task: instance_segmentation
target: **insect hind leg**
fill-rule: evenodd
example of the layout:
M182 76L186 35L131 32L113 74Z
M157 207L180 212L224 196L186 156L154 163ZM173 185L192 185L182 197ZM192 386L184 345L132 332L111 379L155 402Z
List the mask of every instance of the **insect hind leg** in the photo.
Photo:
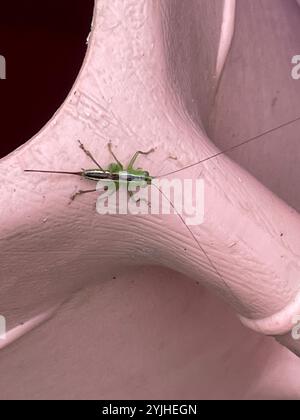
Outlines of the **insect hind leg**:
M71 204L75 199L77 197L84 194L99 191L98 189L93 189L89 190L80 190L74 193L70 198L70 203L68 204ZM109 188L106 184L103 189L105 192L109 190ZM112 191L110 195L114 193L115 191L113 188ZM100 198L101 200L101 195Z
M96 192L97 190L98 189L93 189L91 190L80 190L71 195L70 199L70 203L68 204L71 204L75 199L77 197L80 195L86 194L87 193Z

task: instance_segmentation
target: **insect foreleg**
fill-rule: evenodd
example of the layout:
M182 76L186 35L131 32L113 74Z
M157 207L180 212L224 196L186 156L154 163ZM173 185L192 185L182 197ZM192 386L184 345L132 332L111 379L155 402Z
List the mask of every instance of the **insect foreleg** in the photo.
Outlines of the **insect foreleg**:
M104 170L96 160L93 156L89 150L87 150L80 140L78 140L79 146L84 152L98 167L101 171L105 171Z
M120 166L121 170L123 169L123 165L122 164L118 159L112 150L112 146L110 141L107 145L110 153L113 157L119 166Z

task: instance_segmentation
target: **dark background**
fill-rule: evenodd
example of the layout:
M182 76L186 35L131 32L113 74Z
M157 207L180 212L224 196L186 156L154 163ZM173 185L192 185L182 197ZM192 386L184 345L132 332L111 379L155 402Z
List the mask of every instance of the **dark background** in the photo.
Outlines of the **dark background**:
M25 142L41 129L63 102L72 86L82 65L87 48L86 39L90 31L93 12L94 0L18 0L14 1L1 1L0 20L0 54L6 58L6 80L0 80L0 121L1 125L0 148L0 157L4 156Z

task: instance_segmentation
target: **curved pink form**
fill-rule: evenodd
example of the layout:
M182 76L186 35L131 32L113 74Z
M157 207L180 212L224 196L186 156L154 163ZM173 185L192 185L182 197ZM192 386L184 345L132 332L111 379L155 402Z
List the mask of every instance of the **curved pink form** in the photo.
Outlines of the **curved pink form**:
M205 184L205 220L200 226L191 226L191 234L177 216L100 216L95 210L96 195L80 196L69 206L69 196L78 189L90 189L90 183L71 176L23 173L26 168L72 171L91 166L89 161L79 148L76 139L81 139L104 166L111 161L106 145L110 139L117 155L126 162L136 150L155 148L155 153L140 159L139 164L154 176L178 169L218 152L204 131L215 132L222 122L222 92L226 90L226 64L234 31L235 1L227 0L220 9L220 1L189 1L189 8L180 0L150 1L101 0L96 2L92 34L89 40L89 49L81 72L68 98L46 127L34 139L1 161L1 263L0 308L8 323L7 342L0 343L3 349L0 364L0 396L6 398L299 398L300 366L297 357L271 339L245 329L230 310L216 295L222 296L234 309L243 323L258 333L275 336L296 354L300 346L290 335L295 316L300 314L299 215L247 171L224 155L176 174L179 179L203 177Z

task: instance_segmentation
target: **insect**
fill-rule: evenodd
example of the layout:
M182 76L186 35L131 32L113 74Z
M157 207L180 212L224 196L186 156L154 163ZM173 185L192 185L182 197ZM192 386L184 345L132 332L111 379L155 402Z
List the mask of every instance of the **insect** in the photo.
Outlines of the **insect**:
M112 150L111 143L108 143L108 148L110 153L116 162L110 164L107 169L103 169L94 157L89 150L87 150L80 140L78 140L79 146L90 159L94 162L97 167L96 169L84 169L81 171L77 172L34 169L25 169L24 172L31 172L44 173L59 174L76 175L92 181L110 180L115 183L117 188L122 181L126 182L143 181L147 184L151 184L153 179L158 177L151 176L148 171L139 168L135 169L134 165L139 155L147 155L155 151L153 148L146 152L138 151L134 154L129 163L125 168L121 162L118 159ZM283 128L300 120L300 116L269 130L263 132L258 135L236 144L226 149L179 169L160 175L160 177L163 177L177 173L198 165L236 149L242 146L255 141L266 135L271 133L281 128ZM95 189L90 190L80 190L71 197L73 201L77 195L98 191Z
M94 162L97 167L96 169L84 169L79 172L58 171L42 170L25 170L25 172L37 172L41 173L64 174L81 176L85 179L98 182L106 180L113 182L117 190L122 182L128 184L131 182L151 184L152 178L148 172L140 168L135 169L134 165L139 155L147 155L155 151L153 148L146 152L138 151L134 154L129 163L125 168L121 162L118 159L112 150L111 143L108 143L108 148L110 153L116 162L110 164L106 170L96 160L89 150L87 150L80 140L78 140L79 146L90 159ZM93 189L89 190L80 190L71 196L71 202L79 195L97 191L97 189ZM105 187L106 191L109 187Z
M134 154L129 163L125 168L116 156L112 150L111 143L108 143L109 152L115 160L105 169L99 164L90 151L86 149L84 145L78 140L80 147L89 158L93 161L97 168L95 169L84 169L78 172L44 170L28 169L24 172L32 172L58 174L64 174L81 176L85 179L98 182L103 180L113 182L117 190L122 182L129 184L132 182L140 183L142 182L147 185L151 185L155 176L151 176L148 171L140 168L133 168L139 155L147 155L155 151L152 148L148 151L138 151ZM266 135L296 122L300 120L299 117L259 134L244 141L240 142L229 148L218 152L208 157L179 169L160 175L160 178L168 176L182 171L208 161L212 159L234 150L244 145L255 141ZM191 229L185 222L183 217L177 210L174 204L166 196L160 188L155 186L168 201L185 226L210 265L221 280L229 290L232 295L234 295L230 287L220 273L209 255ZM71 196L71 202L79 195L97 191L97 189L91 189L87 190L80 190ZM132 194L129 190L130 196Z

